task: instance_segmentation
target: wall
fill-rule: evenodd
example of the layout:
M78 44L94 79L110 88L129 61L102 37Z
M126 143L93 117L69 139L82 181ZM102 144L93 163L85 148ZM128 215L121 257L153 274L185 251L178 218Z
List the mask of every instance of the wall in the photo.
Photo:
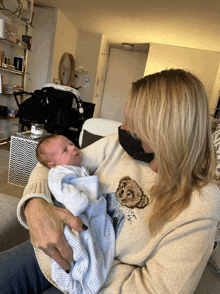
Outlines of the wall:
M28 71L30 74L28 77L27 86L27 90L31 92L37 89L41 89L44 85L50 81L50 75L52 67L53 53L54 44L56 27L57 21L57 9L49 9L34 7L34 16L32 34L33 39L32 46L32 52L29 53Z
M99 60L99 55L102 38L102 34L97 34L90 32L78 30L78 37L75 58L76 68L82 66L89 72L85 73L79 73L74 85L76 87L81 87L80 92L82 100L86 102L93 102L93 98L95 86L95 82L97 71L98 64ZM88 82L84 81L88 78Z
M109 57L107 74L106 79L102 101L101 110L100 116L103 118L114 120L122 122L124 119L124 109L128 98L130 94L131 86L133 82L138 80L143 77L147 58L147 53L137 52L123 49L115 48L111 48Z
M220 62L220 52L215 52L206 50L194 49L168 45L164 45L152 43L150 47L148 58L145 70L145 75L146 75L160 71L164 69L173 68L182 68L190 71L196 75L204 84L209 101L210 113L213 113L213 105L215 105L218 97L214 96L214 87L219 89L219 83L217 83L216 78Z
M145 19L140 16L139 21L140 26L139 30L135 27L132 32L134 38L133 42L144 43L148 42L153 43L164 44L192 48L214 51L218 52L220 49L219 26L220 14L220 8L218 0L211 1L212 3L202 0L203 1L191 0L179 1L173 0L175 1L160 1L161 4L156 5L157 1L151 6L150 5Z
M33 46L32 51L29 56L29 61L28 70L31 74L29 79L28 86L28 91L33 91L37 89L41 89L45 84L53 82L53 78L58 78L59 63L62 56L64 52L72 53L74 57L75 55L77 39L77 30L74 26L65 16L61 11L57 9L53 9L34 7L34 11L35 13L32 33L33 37Z
M54 45L53 56L52 67L50 76L50 80L51 84L53 82L53 78L58 78L59 67L59 63L62 56L65 52L71 53L75 58L75 56L77 43L78 33L77 29L75 27L66 17L59 9L57 12L57 21L55 35Z

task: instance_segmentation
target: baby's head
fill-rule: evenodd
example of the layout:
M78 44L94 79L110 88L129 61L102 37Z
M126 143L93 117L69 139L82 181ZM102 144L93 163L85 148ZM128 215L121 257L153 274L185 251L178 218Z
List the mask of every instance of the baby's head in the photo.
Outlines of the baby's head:
M36 156L39 162L45 166L49 167L50 168L54 168L58 165L72 165L77 166L79 165L81 161L81 157L80 153L78 149L69 139L64 136L55 134L54 134L45 138L40 141L36 150Z

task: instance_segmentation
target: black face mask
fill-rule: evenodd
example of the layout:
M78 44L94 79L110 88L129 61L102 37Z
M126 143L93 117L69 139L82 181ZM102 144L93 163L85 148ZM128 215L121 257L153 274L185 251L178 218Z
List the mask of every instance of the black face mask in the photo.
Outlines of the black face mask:
M154 153L146 153L143 148L140 140L134 138L128 131L124 130L119 127L118 130L119 137L119 141L122 147L130 156L136 160L145 161L143 162L150 163L154 158Z

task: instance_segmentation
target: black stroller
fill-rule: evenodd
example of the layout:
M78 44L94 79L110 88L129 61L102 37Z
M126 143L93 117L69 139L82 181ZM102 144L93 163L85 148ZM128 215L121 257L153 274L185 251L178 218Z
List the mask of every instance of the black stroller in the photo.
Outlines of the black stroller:
M48 84L40 90L36 90L32 93L24 91L20 92L14 94L15 99L18 106L18 115L20 125L23 132L25 128L30 130L33 123L44 124L44 129L49 133L57 133L68 137L78 147L78 138L83 124L85 120L92 117L93 115L95 104L81 101L80 94L76 89L69 88L71 89L67 91L58 89L52 86L47 86ZM28 97L23 103L19 104L17 96L22 96L20 95Z

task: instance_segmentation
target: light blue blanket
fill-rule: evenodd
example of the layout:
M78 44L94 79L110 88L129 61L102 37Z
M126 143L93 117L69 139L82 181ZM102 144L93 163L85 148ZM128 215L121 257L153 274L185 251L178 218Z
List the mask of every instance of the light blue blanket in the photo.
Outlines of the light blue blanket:
M58 284L61 289L72 294L78 293L82 294L97 293L105 281L110 270L114 258L115 248L115 234L112 221L106 211L106 201L98 189L98 176L89 176L87 172L84 168L71 166L59 166L50 170L49 175L49 186L52 193L58 202L62 203L72 214L79 217L88 228L88 230L81 232L74 231L67 225L65 226L64 233L68 243L73 250L73 257L75 262L71 264L71 271L68 275L53 259L51 267L53 280Z

